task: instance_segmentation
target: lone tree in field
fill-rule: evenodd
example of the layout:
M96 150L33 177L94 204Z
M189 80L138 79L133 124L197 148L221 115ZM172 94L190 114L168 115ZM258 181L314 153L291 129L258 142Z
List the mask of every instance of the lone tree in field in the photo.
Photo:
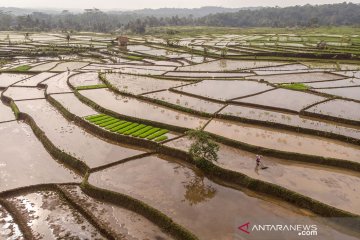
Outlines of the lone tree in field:
M219 147L217 143L212 140L208 133L207 133L202 130L191 130L187 132L188 137L192 140L194 140L189 150L189 154L193 157L194 160L199 161L204 161L204 160L212 162L218 160L218 156L217 153L219 149Z

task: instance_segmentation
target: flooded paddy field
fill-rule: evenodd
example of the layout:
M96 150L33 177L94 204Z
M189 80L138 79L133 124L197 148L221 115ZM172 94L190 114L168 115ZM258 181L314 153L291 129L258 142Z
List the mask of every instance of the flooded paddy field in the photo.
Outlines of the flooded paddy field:
M295 224L316 224L318 231L315 239L360 239L359 221L360 217L360 83L358 50L334 35L260 34L219 34L191 36L176 36L176 46L159 36L129 36L128 47L119 47L112 34L88 33L73 33L67 42L65 33L30 33L30 41L25 39L23 32L0 32L0 239L12 240L25 239L113 239L150 240L183 239L230 240L245 237L239 227L244 224L289 224L292 218ZM211 136L213 143L218 146L217 161L197 159L190 150L196 141L189 139L188 130ZM305 239L294 231L293 235L275 235L274 239ZM324 38L328 43L328 49L317 49L316 44ZM261 162L265 167L257 166L256 155L261 155ZM353 35L354 44L360 43L359 36ZM337 217L345 218L347 222L335 221Z

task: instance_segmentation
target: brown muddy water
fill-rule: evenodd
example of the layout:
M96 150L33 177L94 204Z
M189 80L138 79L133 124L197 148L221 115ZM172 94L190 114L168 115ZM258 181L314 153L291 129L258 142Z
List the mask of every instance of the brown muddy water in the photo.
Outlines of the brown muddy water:
M220 148L218 155L218 160L215 164L223 168L242 173L255 179L258 179L278 185L310 197L319 201L340 209L360 215L360 173L351 171L340 170L324 166L320 166L311 164L305 164L300 162L296 162L286 159L285 160L266 156L262 158L263 164L269 168L265 170L256 167L255 154L228 146L219 143ZM166 143L166 146L186 151L190 148L192 141L186 138L180 138Z
M59 183L80 182L81 178L54 160L44 148L43 146L33 133L30 127L24 123L18 122L0 123L0 145L4 147L0 147L0 192L17 188L39 184L50 183Z
M70 122L63 117L58 111L45 100L32 100L28 101L15 102L21 111L22 112L29 114L50 140L50 141L60 149L73 156L83 161L91 168L96 167L118 161L122 159L144 153L144 151L127 145L121 145L110 143L95 136L90 134L72 122Z
M105 239L89 221L82 215L74 209L55 192L51 191L44 191L40 192L31 193L21 196L13 197L8 199L21 213L22 216L26 219L26 223L36 239Z
M282 206L272 200L267 199L267 201L253 194L249 195L241 191L225 187L213 182L204 176L198 171L174 159L166 159L160 156L151 156L145 158L134 160L90 175L89 181L92 185L109 190L126 194L141 200L153 207L160 210L170 217L176 222L187 228L202 239L216 240L227 239L231 239L238 231L236 223L245 221L256 222L257 219L271 219L271 221L284 223L288 218L305 216L300 211L287 205ZM349 237L325 226L330 232L324 232L325 238L329 239L333 236L343 239L347 239ZM295 235L293 239L297 239Z
M84 194L78 186L70 186L61 186L62 190L70 194L68 194L72 199L74 201L90 212L99 220L103 223L110 229L118 235L115 236L119 239L127 239L131 240L142 239L155 239L159 240L172 239L170 236L165 233L158 227L144 217L138 214L128 210L109 203L101 202Z
M137 99L113 93L107 89L97 89L93 90L87 90L79 91L81 95L95 102L102 107L124 115L125 115L141 119L145 119L153 121L186 128L197 128L204 125L207 121L207 119L178 111L168 108L138 100Z
M15 223L13 218L10 214L5 208L0 205L0 239L10 239L23 240L24 238L20 230L18 225Z
M242 123L238 123L224 120L213 119L205 129L205 131L224 137L256 146L287 152L291 152L317 156L348 160L356 162L360 162L360 147L358 146L338 141L304 134L287 131L283 130L279 130Z

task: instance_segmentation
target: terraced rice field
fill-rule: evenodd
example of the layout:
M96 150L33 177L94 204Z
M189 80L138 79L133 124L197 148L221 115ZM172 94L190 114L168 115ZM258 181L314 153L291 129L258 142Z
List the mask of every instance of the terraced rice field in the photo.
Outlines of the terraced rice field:
M282 35L277 37L275 48L274 36L265 34L243 35L207 35L178 39L179 46L168 46L163 39L141 36L131 37L127 50L110 44L113 36L102 34L74 34L69 44L74 49L79 48L78 55L72 52L61 34L41 33L31 34L32 42L25 42L21 33L0 33L0 37L10 34L12 45L0 38L0 65L0 221L0 239L136 239L147 240L182 239L226 240L235 239L332 239L351 240L360 239L360 90L359 37L353 35L353 46L342 47L339 37L332 37L328 49L320 50L313 46L315 40L324 36L311 37ZM218 160L214 162L198 162L188 153L193 142L186 134L187 130L200 129L208 133L219 146ZM250 235L244 232L244 225L249 226L262 225L315 225L317 231L251 231ZM37 52L38 46L62 46L62 52L58 56L48 53L26 55L23 48ZM255 155L261 155L266 169L256 166Z

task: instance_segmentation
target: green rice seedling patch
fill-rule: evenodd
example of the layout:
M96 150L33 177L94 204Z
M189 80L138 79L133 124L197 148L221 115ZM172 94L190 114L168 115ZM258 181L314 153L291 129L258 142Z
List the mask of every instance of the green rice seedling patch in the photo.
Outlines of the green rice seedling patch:
M146 126L146 127L139 130L133 133L132 136L137 137L142 134L154 128L151 126Z
M160 130L160 128L154 128L150 130L138 136L141 138L144 138Z
M168 130L164 129L161 130L147 137L148 140L152 140L165 134L168 133Z
M114 129L109 130L112 132L117 132L119 130L132 124L131 122L126 122L118 126L113 128Z
M121 134L122 134L131 129L138 126L140 124L136 123L133 123L128 126L124 128L119 130L120 131L116 131Z
M113 120L108 121L99 125L101 127L106 127L114 123L118 122L118 120L117 119L113 119Z
M141 138L158 142L161 142L168 139L168 137L164 135L170 131L165 129L157 128L143 124L122 120L103 114L98 114L94 115L90 115L83 118L93 124L105 129L108 131L115 133Z
M163 135L155 139L156 142L161 142L166 140L169 138L165 135Z
M90 121L97 118L102 117L107 115L103 114L95 114L97 115L93 115L85 117L86 120Z
M94 124L99 125L108 121L110 121L114 119L115 118L110 117L109 118L101 119L103 120L98 120L93 122Z
M114 128L115 127L116 127L126 122L127 121L117 120L118 121L114 123L105 127L105 129L109 130Z
M141 129L146 127L146 125L142 124L141 124L136 127L129 130L125 132L124 131L124 135L129 135L136 132L136 131L141 130Z

